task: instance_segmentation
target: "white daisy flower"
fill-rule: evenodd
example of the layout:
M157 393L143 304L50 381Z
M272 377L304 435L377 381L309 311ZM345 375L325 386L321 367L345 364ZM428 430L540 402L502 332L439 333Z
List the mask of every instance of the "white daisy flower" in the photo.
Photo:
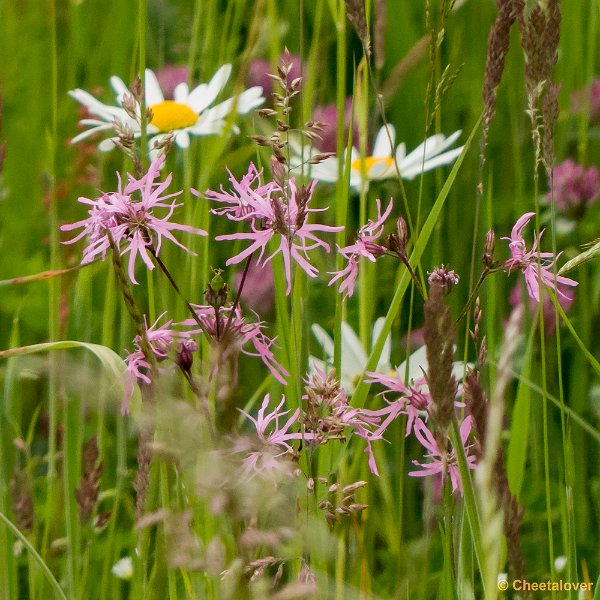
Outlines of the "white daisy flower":
M428 138L407 155L405 143L398 144L394 152L395 138L395 129L392 124L381 128L376 137L372 155L362 158L357 148L351 147L350 186L358 190L367 189L371 181L382 180L397 177L394 156L402 179L411 180L422 173L453 162L462 152L463 146L447 151L462 133L460 129L447 138L442 134L437 134ZM295 143L292 147L296 155L291 166L298 167L304 162L311 178L326 182L336 182L338 177L339 157L331 157L315 165L311 165L306 162L321 152L305 145L303 155L301 146Z
M368 356L358 336L346 322L342 322L341 365L341 373L340 382L342 387L347 394L351 394L354 390L367 365ZM423 378L424 374L428 372L428 365L425 345L421 346L396 368L392 367L390 362L391 346L391 336L387 336L380 358L374 371L383 374L391 376L405 377L409 384ZM321 326L313 324L311 329L323 349L326 358L325 362L313 356L309 356L309 366L312 373L316 369L326 372L333 367L334 342ZM458 383L462 381L465 369L465 362L456 360L453 364L452 372ZM385 318L381 317L376 320L372 329L371 342L375 342L382 330ZM424 384L423 391L429 389ZM466 366L473 366L470 362Z
M111 570L112 574L116 577L120 579L126 580L130 580L133 575L133 562L131 557L128 556L121 559L114 564Z
M347 322L341 322L341 371L340 382L342 387L347 394L351 394L354 390L367 365L368 356L359 338ZM317 369L326 372L333 367L334 344L333 340L319 324L312 324L312 331L322 348L326 357L326 362L313 356L309 356L309 365L311 370ZM390 372L391 335L387 337L376 370L383 373ZM375 321L372 330L372 341L376 340L380 333L385 319L381 317Z
M190 135L201 135L219 134L224 129L226 118L234 108L239 114L244 114L263 104L262 88L258 86L246 90L236 97L211 106L228 81L231 71L231 65L226 64L217 71L209 83L199 85L190 91L186 83L181 83L176 86L173 100L166 100L154 72L147 68L145 72L145 107L152 109L152 116L147 129L150 140L150 148L154 148L154 143L173 133L175 142L180 148L187 148L190 143ZM124 95L131 93L120 77L112 76L110 82L120 106L112 106L104 104L86 91L79 89L71 90L68 94L85 107L96 118L84 119L79 122L90 128L73 138L72 143L77 143L96 133L114 129L114 121L118 120L129 126L137 138L141 135L139 123L128 115L122 106ZM113 137L102 141L99 145L100 151L107 151L112 149L117 138Z
M404 378L406 374L406 380L409 384L417 381L423 377L424 373L428 373L428 363L426 353L426 347L424 344L414 352L394 370L396 377ZM465 371L465 363L462 361L455 361L453 364L452 373L457 382L462 382ZM467 363L467 366L473 367L473 363ZM423 389L428 389L427 386L423 386ZM456 345L453 350L456 351Z

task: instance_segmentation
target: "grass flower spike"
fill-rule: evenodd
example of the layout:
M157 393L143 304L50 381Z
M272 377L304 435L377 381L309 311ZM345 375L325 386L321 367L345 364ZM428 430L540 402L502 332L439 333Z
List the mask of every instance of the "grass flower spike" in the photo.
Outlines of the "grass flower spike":
M163 195L173 179L170 173L162 183L154 181L160 176L160 169L165 159L164 155L152 162L146 174L138 180L128 173L128 183L123 187L118 173L118 191L103 194L98 199L89 199L81 196L78 201L91 207L87 218L61 227L62 232L83 229L76 237L63 243L71 244L87 236L88 244L83 251L82 264L90 263L99 257L104 259L111 244L110 236L123 255L129 253L128 275L133 284L137 284L135 277L135 262L138 254L149 270L155 269L150 254L158 254L164 237L189 253L194 254L173 236L172 231L178 230L199 235L208 235L205 231L184 224L171 223L169 219L178 205L175 201L167 202L171 198L178 196L181 192ZM154 216L154 209L168 209L163 217ZM133 199L136 193L141 200Z
M447 138L440 133L428 138L407 155L405 142L394 148L396 134L393 125L386 125L378 131L371 156L361 157L357 147L352 147L351 156L350 186L357 190L368 189L370 182L397 177L397 173L394 163L394 156L402 179L411 180L422 173L453 162L462 152L463 147L448 150L461 134L460 130L455 132ZM336 182L338 177L339 157L331 157L317 164L310 164L309 176L324 182ZM296 158L293 164L297 166L314 158L320 152L312 148L304 148L304 159ZM294 148L298 156L302 156L302 149L298 146Z
M166 100L154 72L148 69L145 73L145 106L152 111L148 126L151 147L172 132L176 144L181 148L187 148L190 143L190 135L202 136L221 133L224 129L227 117L234 109L242 115L263 104L262 87L253 87L245 91L235 98L230 98L213 106L213 103L225 86L231 73L231 65L226 64L217 71L209 83L199 85L190 91L187 83L180 83L174 88L174 100ZM141 135L140 124L123 106L125 98L132 93L119 77L113 76L110 81L120 106L105 105L83 89L76 89L69 92L72 97L85 107L96 118L84 119L80 123L90 128L73 138L72 143L77 143L98 132L114 130L115 121L119 121L130 128L136 138ZM99 145L101 152L113 149L118 138L113 137L102 141Z
M539 282L550 288L559 296L566 296L564 292L557 285L578 286L577 282L563 276L554 275L550 270L559 256L555 258L553 254L548 252L538 252L537 247L543 233L534 237L534 242L531 250L527 251L525 242L522 233L525 228L535 213L529 212L521 216L514 225L509 238L501 238L508 240L511 256L503 265L504 269L510 272L516 268L523 271L529 296L538 302L540 301Z

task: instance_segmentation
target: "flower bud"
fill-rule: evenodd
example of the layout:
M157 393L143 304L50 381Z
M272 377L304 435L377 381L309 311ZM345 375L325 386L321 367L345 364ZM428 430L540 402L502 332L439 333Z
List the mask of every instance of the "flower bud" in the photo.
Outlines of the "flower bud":
M193 353L197 348L195 342L191 341L185 341L180 343L177 352L176 359L176 363L181 370L188 373L191 369L193 362Z
M207 304L217 309L224 305L227 301L228 293L229 289L227 284L221 276L222 270L220 269L213 269L214 274L205 292L205 299Z
M406 248L408 240L408 228L405 220L401 216L397 221L397 232L389 235L388 241L390 250L391 250L402 256L406 255Z
M484 254L482 258L483 263L486 267L491 268L493 267L494 261L493 257L495 244L495 234L492 228L486 234L484 246Z

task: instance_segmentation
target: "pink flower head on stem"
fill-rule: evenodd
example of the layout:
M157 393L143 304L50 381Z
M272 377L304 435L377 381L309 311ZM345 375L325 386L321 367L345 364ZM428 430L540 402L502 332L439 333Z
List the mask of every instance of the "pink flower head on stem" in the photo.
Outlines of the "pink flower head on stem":
M271 349L276 340L268 338L262 331L263 322L250 322L246 321L239 306L233 311L232 307L220 307L217 313L212 306L194 305L194 309L197 317L203 326L203 330L195 329L189 332L196 334L202 331L209 336L212 347L217 350L220 358L224 360L232 356L235 364L240 351L249 356L258 356L269 370L275 379L284 385L289 374L276 359ZM196 326L198 322L194 319L187 319L181 325ZM253 346L254 352L244 348L248 343Z
M414 426L414 432L415 436L427 451L424 457L430 461L421 463L413 459L413 464L421 468L421 470L408 472L408 476L423 477L439 474L450 477L453 492L458 490L462 494L463 489L458 464L456 450L446 451L440 449L432 433L421 420L417 419ZM460 426L460 439L463 447L460 451L465 453L468 469L475 469L476 457L469 454L471 447L467 442L472 426L472 416L467 416Z
M163 155L152 162L146 174L138 180L128 173L128 181L123 190L119 174L117 174L119 183L117 192L106 193L94 200L82 197L77 201L91 206L88 218L61 227L61 231L82 230L76 237L64 243L71 244L87 236L88 244L83 251L82 265L93 261L99 256L104 260L110 245L110 236L122 255L129 253L128 275L132 283L137 284L134 273L136 257L139 255L149 270L153 270L154 266L150 254L159 253L163 237L180 247L190 254L195 254L182 244L173 236L172 231L177 230L202 235L208 235L205 231L187 225L172 223L169 220L178 204L166 201L181 194L181 192L162 195L171 183L172 173L162 182L154 181L160 176L160 169L165 159ZM159 218L153 214L156 208L167 209L166 215ZM139 194L140 200L132 199L135 193Z
M151 326L145 328L147 341L154 357L157 362L161 362L167 359L170 353L178 346L184 345L189 352L195 352L197 348L195 342L190 339L188 332L181 332L172 328L173 321L169 320L159 326L159 321L167 314L163 312ZM127 355L126 359L128 380L126 384L124 397L121 408L122 414L127 414L129 410L129 403L133 390L133 386L136 381L149 385L152 383L150 376L151 367L142 349L142 341L139 335L134 340L135 351Z
M225 191L222 185L220 192L207 190L205 196L212 201L224 204L223 208L211 209L211 213L218 215L226 215L228 219L235 221L244 221L255 212L254 204L265 200L268 202L275 187L274 183L261 184L260 178L263 172L257 170L254 164L250 163L247 173L238 182L228 168L229 178L232 188L231 192ZM201 196L199 192L192 190L193 195Z
M365 409L362 411L371 416L385 418L372 433L372 439L381 439L389 425L400 415L407 415L407 420L405 436L409 435L413 429L415 423L418 418L427 418L431 402L431 397L424 377L409 385L405 384L403 379L395 375L385 375L375 372L366 372L369 377L364 383L377 383L382 385L387 389L380 393L388 404L388 406L378 410ZM387 398L390 393L400 396L393 400Z
M269 475L283 470L285 466L280 459L286 455L294 455L294 450L290 442L296 440L305 439L302 433L290 433L290 428L297 424L301 409L296 409L282 425L279 421L289 414L289 410L281 411L285 403L285 396L282 395L281 401L272 412L267 413L270 403L270 395L266 394L256 418L241 409L237 409L248 418L254 425L258 439L259 447L253 450L251 444L244 443L248 440L243 440L236 444L237 451L249 452L243 463L244 471L248 474L265 472Z
M320 246L329 252L330 246L315 235L316 232L334 232L341 231L343 227L307 223L310 213L326 210L308 208L316 184L315 180L308 186L297 186L294 178L288 179L283 188L276 184L258 187L253 191L250 186L254 179L250 170L244 179L236 187L236 195L221 194L217 199L214 192L207 192L207 197L232 205L221 210L229 219L247 222L252 231L217 236L215 240L222 241L247 240L252 243L237 255L227 260L226 265L237 264L258 251L258 264L266 264L278 254L282 253L287 283L286 295L290 293L292 284L291 261L295 261L306 273L309 277L315 278L319 271L308 261L308 251ZM279 246L269 257L263 260L264 254L271 240L279 240Z
M335 276L330 280L329 285L333 284L340 279L342 280L339 291L345 294L345 298L352 296L358 274L358 260L360 256L366 258L373 263L386 252L386 248L374 241L379 239L383 232L385 221L388 217L393 207L393 200L391 199L384 213L381 213L381 201L377 198L377 218L375 221L371 220L359 230L357 238L354 244L342 248L338 247L338 251L348 262L345 268L339 271L329 273Z
M503 264L503 268L510 273L515 268L523 271L529 296L538 302L540 301L539 282L551 289L559 296L566 296L557 285L561 284L568 286L578 286L577 282L571 279L553 274L550 269L555 263L560 254L556 257L550 252L538 252L537 248L543 232L539 236L534 236L534 242L531 250L527 251L525 242L522 233L525 228L535 213L529 212L519 218L512 229L510 238L501 238L508 240L511 254L511 258L507 259Z

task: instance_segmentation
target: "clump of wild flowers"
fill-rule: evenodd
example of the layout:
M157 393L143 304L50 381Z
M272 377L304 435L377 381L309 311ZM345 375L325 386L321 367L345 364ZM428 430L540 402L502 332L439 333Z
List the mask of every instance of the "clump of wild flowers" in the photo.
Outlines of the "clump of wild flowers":
M165 159L164 154L152 162L147 172L138 179L129 174L127 184L123 186L118 174L118 188L116 192L105 193L95 199L80 197L78 201L91 207L87 218L61 227L62 232L83 229L76 237L63 243L70 244L87 237L88 244L83 251L82 264L90 263L98 258L105 259L108 249L113 245L123 255L129 253L128 274L132 283L137 284L135 273L136 259L138 255L150 271L155 268L151 257L156 257L160 251L164 237L190 254L195 254L173 237L173 231L181 231L203 236L207 235L206 231L184 224L172 223L170 219L175 209L180 205L170 199L180 195L181 191L169 194L164 193L171 183L172 175L168 175L164 181L156 181L160 175L160 169ZM159 218L155 212L164 208L165 215Z
M198 334L203 333L207 338L214 354L215 361L212 374L229 359L233 360L234 366L233 380L237 382L237 358L240 352L250 356L255 356L261 359L276 380L285 385L288 373L277 361L271 348L275 345L275 340L268 337L263 331L264 324L259 321L249 321L244 315L239 305L224 305L217 306L213 305L192 305L194 312L194 318L185 320L182 324L193 327L200 322L201 328L192 329L190 333ZM254 351L248 349L249 344Z
M541 295L540 284L556 293L558 297L568 298L564 288L577 286L578 282L560 275L555 275L551 270L560 256L552 253L539 251L538 246L543 234L543 229L539 235L534 235L533 246L529 250L523 236L523 231L536 213L528 212L521 216L513 226L510 237L501 238L509 242L510 257L502 262L494 260L495 240L495 234L493 230L489 230L486 235L484 251L482 258L483 270L468 301L459 318L460 321L465 315L475 299L483 282L490 274L502 271L509 274L518 269L523 273L529 297L538 304Z
M377 198L377 217L375 221L371 220L359 229L355 243L342 248L338 247L338 252L347 262L346 266L339 271L328 273L335 276L330 280L329 286L341 280L339 291L344 294L345 299L353 295L354 290L358 276L359 261L362 256L372 262L385 255L391 256L401 261L405 266L420 294L423 295L420 280L415 273L410 263L407 252L408 230L405 220L401 217L396 221L396 232L391 234L384 240L380 240L384 230L385 222L389 216L393 207L393 200L391 199L385 211L381 213L381 201ZM449 271L452 275L447 277L457 283L459 278L453 272Z
M135 350L127 355L126 359L128 379L121 411L125 415L129 410L129 402L132 394L134 381L151 386L152 380L151 376L152 367L143 343L147 341L148 347L152 354L152 358L159 363L176 354L181 370L190 370L192 357L197 348L196 344L190 337L190 333L185 331L179 331L173 327L173 320L167 320L161 326L159 323L166 313L162 313L151 326L145 326L145 341L139 333L133 341Z
M261 473L271 476L285 472L292 473L290 460L294 460L295 452L290 442L304 438L302 433L289 430L296 425L301 409L297 409L290 415L290 410L281 410L285 404L285 396L282 396L281 400L271 412L267 412L271 404L270 395L266 394L256 418L241 409L237 409L248 418L254 426L256 433L258 445L255 447L249 442L249 438L240 438L234 448L236 452L244 452L246 456L243 462L243 469L246 474Z

